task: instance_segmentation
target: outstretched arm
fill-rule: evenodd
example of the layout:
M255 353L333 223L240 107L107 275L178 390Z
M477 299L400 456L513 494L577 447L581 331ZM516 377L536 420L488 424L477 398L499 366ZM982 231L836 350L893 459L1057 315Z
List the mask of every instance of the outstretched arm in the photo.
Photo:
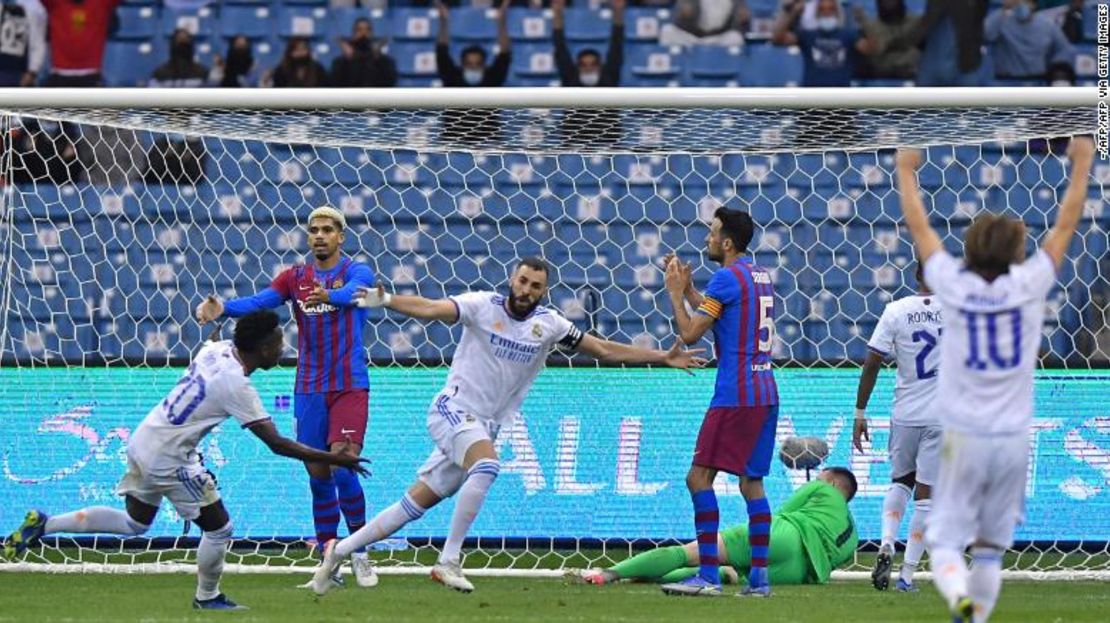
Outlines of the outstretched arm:
M862 369L857 391L856 405L853 429L853 444L857 451L863 452L862 439L870 440L867 420L865 414L866 408L876 383L882 363L882 358L878 353L869 352Z
M195 310L196 319L202 325L223 315L233 318L238 318L255 311L274 308L283 304L286 298L272 287L268 287L255 295L230 300L224 303L216 295L209 295Z
M579 351L605 363L660 364L681 369L699 368L705 365L705 360L696 356L702 349L684 350L677 342L667 351L647 349L602 339L586 334L578 346Z
M292 458L306 462L324 463L351 469L360 475L368 476L369 472L363 465L370 462L366 459L361 459L356 455L344 453L334 453L317 450L283 436L279 433L271 420L266 419L247 425L247 428L269 447L271 451L275 454Z
M1044 251L1050 256L1057 268L1061 265L1072 237L1076 230L1088 190L1088 179L1094 156L1094 143L1088 136L1073 138L1067 151L1072 164L1072 170L1068 188L1060 207L1055 225L1049 232L1043 246Z
M906 224L909 229L917 251L918 261L924 264L934 253L942 249L941 239L930 225L921 199L917 181L917 171L923 160L921 151L914 149L900 149L896 157L897 181L900 194L900 202Z
M449 323L453 323L459 320L460 316L458 305L450 299L429 299L424 297L412 295L397 295L386 293L380 283L376 289L360 289L356 294L356 299L360 307L384 307L408 316L423 320L436 320Z

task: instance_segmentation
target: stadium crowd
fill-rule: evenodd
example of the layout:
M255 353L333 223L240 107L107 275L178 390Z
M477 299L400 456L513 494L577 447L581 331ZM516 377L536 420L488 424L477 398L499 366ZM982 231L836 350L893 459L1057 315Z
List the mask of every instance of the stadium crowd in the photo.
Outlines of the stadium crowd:
M794 86L837 86L911 83L924 86L988 86L994 84L1075 84L1093 75L1094 0L1071 0L807 0L578 0L570 7L568 0L476 0L452 7L440 3L351 0L240 0L213 2L202 0L9 0L4 2L3 25L12 40L0 48L0 86L321 87L469 86Z

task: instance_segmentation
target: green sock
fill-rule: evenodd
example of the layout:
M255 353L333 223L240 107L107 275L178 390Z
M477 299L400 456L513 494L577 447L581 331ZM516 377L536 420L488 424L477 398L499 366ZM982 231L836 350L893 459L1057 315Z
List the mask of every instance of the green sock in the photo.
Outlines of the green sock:
M624 579L655 579L660 578L673 571L686 567L686 553L683 546L672 546L646 551L619 563L610 569Z
M673 583L679 583L697 574L700 568L696 567L682 567L684 568L677 569L666 574L659 579L659 582L664 584Z

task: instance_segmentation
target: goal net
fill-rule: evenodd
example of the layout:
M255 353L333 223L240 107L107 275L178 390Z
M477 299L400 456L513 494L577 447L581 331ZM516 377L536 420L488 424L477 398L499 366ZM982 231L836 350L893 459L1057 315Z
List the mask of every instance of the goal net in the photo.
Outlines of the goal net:
M714 268L703 253L708 220L719 205L747 210L756 222L755 260L772 269L777 296L774 352L782 402L779 440L795 434L825 438L831 451L826 464L849 466L861 484L852 508L862 548L847 572L868 570L889 475L885 440L894 373L885 370L871 403L873 438L861 454L851 448L851 417L866 342L886 302L914 291L912 251L892 183L892 147L928 147L920 179L931 219L955 253L973 215L987 209L1021 216L1037 241L1051 223L1067 180L1060 137L1095 131L1093 89L905 90L400 90L392 91L52 91L32 95L1 90L0 223L0 531L13 530L29 507L55 512L113 504L130 431L174 383L209 331L192 320L192 308L210 292L226 298L258 292L281 269L306 257L305 217L314 206L336 205L350 223L343 252L368 263L394 291L437 297L478 289L502 289L518 258L537 254L553 264L550 303L584 330L643 346L667 346L673 338L659 260L671 250L693 264L701 288ZM683 475L713 384L713 369L689 377L666 369L600 367L591 361L554 352L517 420L497 441L504 468L465 548L468 570L543 573L609 564L644 546L689 540L694 535ZM1099 160L1081 225L1050 301L1037 380L1026 517L1006 566L1012 572L1055 578L1110 574L1110 434L1109 211L1104 202L1110 166ZM428 404L444 380L460 329L377 313L367 326L372 401L366 450L375 474L364 482L370 515L398 499L431 447L422 423ZM230 561L246 571L310 569L311 501L302 466L276 456L237 427L225 426L202 443L203 460L216 474L238 534ZM198 534L165 505L149 533L137 539L57 535L1 568L120 571L188 569ZM383 571L421 570L445 538L453 503L446 502L374 550ZM288 323L286 366L252 377L281 430L291 435L296 326ZM775 509L807 476L776 463L766 485ZM723 526L746 520L736 481L719 479Z

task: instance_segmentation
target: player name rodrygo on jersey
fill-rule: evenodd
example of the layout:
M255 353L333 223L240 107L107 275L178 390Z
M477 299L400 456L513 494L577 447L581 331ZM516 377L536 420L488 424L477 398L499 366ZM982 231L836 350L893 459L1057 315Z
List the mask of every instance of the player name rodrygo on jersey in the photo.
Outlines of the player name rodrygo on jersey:
M893 301L886 306L867 347L884 358L893 358L896 363L896 377L895 396L891 416L892 422L906 426L932 426L938 423L936 414L931 406L937 383L937 370L940 354L939 343L943 330L943 313L938 296L919 293Z

